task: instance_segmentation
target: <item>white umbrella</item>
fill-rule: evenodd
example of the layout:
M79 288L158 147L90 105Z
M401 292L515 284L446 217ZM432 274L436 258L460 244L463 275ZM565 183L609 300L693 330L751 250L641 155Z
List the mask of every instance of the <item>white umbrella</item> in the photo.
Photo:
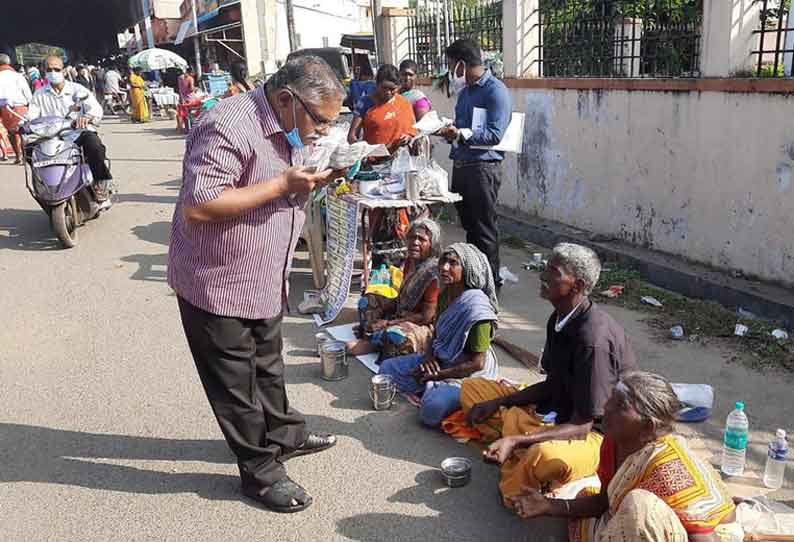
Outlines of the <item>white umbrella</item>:
M129 59L128 63L130 67L134 68L138 67L145 71L164 70L170 68L178 68L184 70L188 68L188 62L175 53L167 50L155 48L151 48L136 54Z

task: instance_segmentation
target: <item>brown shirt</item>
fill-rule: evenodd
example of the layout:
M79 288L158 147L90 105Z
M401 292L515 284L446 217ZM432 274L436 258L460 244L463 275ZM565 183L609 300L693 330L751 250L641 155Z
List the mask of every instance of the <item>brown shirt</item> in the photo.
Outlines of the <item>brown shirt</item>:
M558 333L555 329L557 313L552 314L547 325L547 337L541 363L548 376L545 382L545 399L537 405L540 413L557 412L557 423L567 423L577 414L580 419L593 419L598 423L603 415L604 406L614 387L622 375L638 368L631 344L622 327L610 316L587 298Z

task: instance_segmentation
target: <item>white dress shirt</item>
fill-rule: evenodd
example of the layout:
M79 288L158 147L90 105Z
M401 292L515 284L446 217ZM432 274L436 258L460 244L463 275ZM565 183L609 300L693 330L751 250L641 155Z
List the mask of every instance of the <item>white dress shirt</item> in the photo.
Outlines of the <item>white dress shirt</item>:
M12 69L0 70L0 103L6 103L13 107L22 106L26 106L31 102L32 94L29 86L25 77Z
M92 124L85 129L91 131L96 131L96 125L103 117L103 109L92 93L82 85L66 80L63 88L59 94L50 84L36 91L31 101L27 117L31 120L44 116L54 116L67 117L75 119L82 114L92 117ZM78 92L89 96L81 104L82 110L80 114L69 110L75 105L74 96ZM74 131L66 134L65 139L73 140L80 136L81 131Z

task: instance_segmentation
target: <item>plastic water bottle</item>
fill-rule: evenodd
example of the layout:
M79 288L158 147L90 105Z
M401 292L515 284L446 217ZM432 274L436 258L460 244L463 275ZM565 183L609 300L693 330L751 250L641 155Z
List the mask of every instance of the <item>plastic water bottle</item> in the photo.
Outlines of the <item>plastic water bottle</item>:
M371 272L369 284L376 285L384 284L383 279L383 270L385 266L381 265L378 269L373 269Z
M782 429L777 429L776 436L770 443L768 449L768 455L763 480L765 485L769 488L778 489L783 485L787 451L786 431Z
M379 271L379 279L378 284L390 285L391 281L391 277L387 267L385 264L381 264Z
M744 410L744 402L735 402L735 409L727 417L724 435L724 442L721 466L721 471L728 476L741 476L744 471L746 456L746 452L748 437L748 420Z

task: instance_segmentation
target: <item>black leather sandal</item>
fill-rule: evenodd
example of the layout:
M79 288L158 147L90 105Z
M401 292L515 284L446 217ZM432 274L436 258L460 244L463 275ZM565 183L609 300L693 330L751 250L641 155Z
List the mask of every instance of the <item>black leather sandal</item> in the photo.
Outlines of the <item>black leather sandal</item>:
M302 445L293 451L281 455L279 459L283 461L296 457L320 452L332 447L336 444L336 436L333 435L310 433Z
M287 476L276 482L271 486L255 491L243 488L244 495L262 505L268 509L280 513L295 513L306 509L312 504L313 500L311 496L299 485L292 480Z

